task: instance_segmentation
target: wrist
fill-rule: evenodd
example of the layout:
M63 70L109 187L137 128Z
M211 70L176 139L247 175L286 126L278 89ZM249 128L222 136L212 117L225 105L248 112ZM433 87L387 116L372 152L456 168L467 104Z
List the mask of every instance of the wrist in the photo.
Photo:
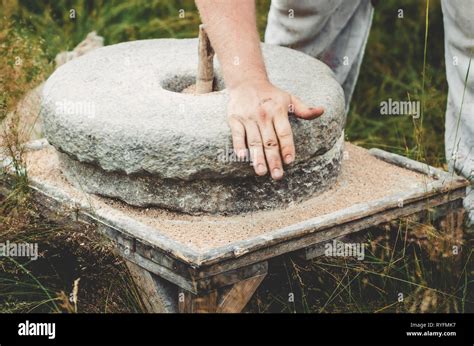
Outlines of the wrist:
M256 75L252 76L247 76L244 78L232 82L227 85L227 88L231 93L237 90L241 90L243 88L251 88L256 86L269 85L271 84L267 76L265 75Z

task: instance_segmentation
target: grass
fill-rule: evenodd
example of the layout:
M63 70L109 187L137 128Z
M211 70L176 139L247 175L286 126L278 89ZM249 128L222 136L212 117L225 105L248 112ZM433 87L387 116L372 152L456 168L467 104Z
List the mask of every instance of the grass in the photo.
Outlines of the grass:
M89 228L77 229L54 223L41 217L39 211L27 203L15 207L15 213L3 215L0 230L0 242L20 243L27 242L39 245L39 257L36 261L20 258L0 257L0 266L2 270L0 277L0 312L138 312L143 310L136 288L129 276L123 261L113 253L111 244ZM75 285L78 298L75 305L72 299ZM74 282L80 278L79 284Z
M473 292L472 240L463 238L459 232L448 235L441 233L437 223L396 222L384 228L373 229L366 240L367 252L365 261L323 257L309 263L293 258L273 264L272 271L248 306L247 312L473 312ZM424 1L388 0L378 4L357 87L353 98L346 128L347 139L364 147L378 147L414 158L435 166L444 167L444 118L447 96L444 57L442 15L439 0ZM14 114L5 129L3 146L14 159L12 163L16 172L14 192L0 201L0 242L37 242L42 254L37 261L0 257L0 312L143 312L143 305L122 260L113 253L111 245L89 228L74 228L44 218L36 207L30 203L27 171L22 163L22 148L19 138L18 120ZM0 9L0 54L0 120L7 118L25 94L46 78L54 69L54 58L59 52L72 49L93 29L105 38L105 44L139 39L169 37L195 37L200 19L192 1L144 1L70 1L43 1L5 0ZM380 114L380 102L389 100L413 100L422 102L423 116L418 120L408 116L384 116ZM258 1L258 27L263 36L269 1ZM461 246L460 254L453 254L453 244ZM399 9L403 9L403 18L399 18Z
M467 264L472 265L472 250L467 250L461 257L452 253L452 244L462 244L462 232L448 235L440 232L436 228L414 222L396 222L386 229L374 229L368 234L365 258L362 262L356 259L321 257L310 262L295 258L287 259L283 266L276 264L271 274L260 289L248 309L261 312L317 312L321 313L350 312L368 313L373 312L402 312L406 313L445 312L464 312L473 311L474 298L468 289L467 281L472 280L472 270ZM272 287L280 287L276 292Z
M348 119L347 132L349 140L365 147L377 147L418 159L423 158L426 163L436 166L444 166L444 119L447 97L447 84L445 75L442 15L440 1L431 1L430 7L426 1L383 1L377 7L364 61ZM408 116L380 116L379 106L381 102L390 98L397 100L405 100L420 101L423 114L418 121ZM403 9L404 18L398 18L398 9ZM425 25L428 17L430 26ZM426 11L428 7L429 17Z

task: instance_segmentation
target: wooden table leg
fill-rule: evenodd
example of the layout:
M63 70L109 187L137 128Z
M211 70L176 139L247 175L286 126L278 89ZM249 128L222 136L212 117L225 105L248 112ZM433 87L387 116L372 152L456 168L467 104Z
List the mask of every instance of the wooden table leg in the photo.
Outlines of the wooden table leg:
M178 288L174 285L137 265L129 261L126 261L127 266L136 285L143 303L147 311L151 313L173 313L178 312L178 306L177 302L178 294Z
M457 208L447 211L439 220L439 226L442 231L447 232L453 234L454 238L462 238L463 233L463 229L465 221L465 217L466 213L464 208Z
M260 262L249 267L244 267L215 275L209 280L204 279L205 285L201 282L197 291L191 292L165 280L134 263L126 259L126 264L139 291L140 296L147 311L154 313L173 312L192 313L230 313L241 312L247 304L267 274L268 266L267 262Z
M237 313L242 311L247 304L267 274L265 273L248 278L228 286L217 289L201 294L196 295L190 292L183 290L180 291L179 307L179 311L183 313L210 313L214 312L221 313Z
M466 212L462 206L458 208L454 208L450 210L439 219L438 223L440 231L448 235L450 240L450 247L449 251L452 255L453 264L452 270L458 274L462 273L463 266L461 252L465 241L464 236L464 232Z
M221 293L219 303L217 307L217 312L222 313L228 313L241 312L250 300L253 295L267 274L263 274L239 282L233 285L229 288L224 288Z

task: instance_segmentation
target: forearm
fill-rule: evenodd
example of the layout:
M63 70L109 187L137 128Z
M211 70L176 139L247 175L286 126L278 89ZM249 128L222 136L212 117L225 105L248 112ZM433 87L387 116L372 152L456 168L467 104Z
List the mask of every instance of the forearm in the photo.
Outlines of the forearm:
M255 0L249 0L229 1L227 0L195 0L206 30L223 70L224 78L228 89L233 89L243 84L248 81L268 81L267 75L260 47L260 41L256 26Z
M233 147L239 158L246 158L248 152L257 175L265 175L269 171L273 179L283 179L283 163L289 164L295 160L295 149L292 131L288 116L288 110L291 106L294 115L304 119L311 119L324 113L321 108L308 108L296 97L276 87L269 82L260 47L260 41L256 25L255 0L195 0L208 36L219 60L230 97L227 111L232 135Z

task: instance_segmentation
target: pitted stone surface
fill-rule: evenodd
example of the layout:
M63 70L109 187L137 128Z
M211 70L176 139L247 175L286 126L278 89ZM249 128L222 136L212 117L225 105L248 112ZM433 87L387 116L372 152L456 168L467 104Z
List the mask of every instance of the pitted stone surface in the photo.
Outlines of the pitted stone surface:
M231 131L227 123L226 112L228 94L226 90L202 95L184 94L167 90L162 86L180 91L194 82L197 66L197 39L161 39L128 42L101 48L61 66L47 81L43 93L43 112L46 138L59 150L82 162L94 163L106 171L120 171L127 174L148 173L160 178L188 180L233 177L253 177L254 173L250 165L230 162L226 157L232 153ZM302 53L283 47L261 44L270 80L279 87L299 97L309 105L325 107L325 114L318 119L307 121L291 118L297 153L297 162L305 162L316 154L322 154L331 148L340 136L345 123L343 91L326 65ZM216 74L219 87L223 85L216 59Z
M213 180L201 179L190 181L167 179L160 179L148 174L137 174L127 175L114 172L106 172L94 165L82 163L70 158L67 154L60 154L60 161L63 168L63 172L68 180L83 191L109 197L117 197L129 204L142 207L156 206L175 211L182 211L193 214L206 213L233 214L265 209L283 208L302 201L309 196L324 191L334 183L339 173L343 150L343 135L331 149L322 155L317 155L306 162L297 164L287 171L285 178L281 181L275 181L268 177L225 178L217 181Z

